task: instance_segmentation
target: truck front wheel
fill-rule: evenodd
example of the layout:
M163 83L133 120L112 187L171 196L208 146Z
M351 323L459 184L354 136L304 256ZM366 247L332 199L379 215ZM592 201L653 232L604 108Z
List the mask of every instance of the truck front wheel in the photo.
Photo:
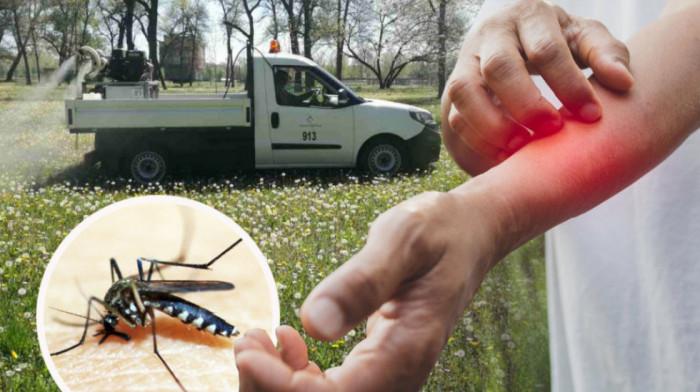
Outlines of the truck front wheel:
M166 155L162 151L146 148L142 149L138 149L128 156L125 165L129 175L136 181L142 184L146 184L160 181L165 176L167 169Z
M359 158L359 163L361 167L372 175L377 176L392 176L400 169L405 162L406 155L403 147L396 141L389 139L378 139L371 142L363 148Z

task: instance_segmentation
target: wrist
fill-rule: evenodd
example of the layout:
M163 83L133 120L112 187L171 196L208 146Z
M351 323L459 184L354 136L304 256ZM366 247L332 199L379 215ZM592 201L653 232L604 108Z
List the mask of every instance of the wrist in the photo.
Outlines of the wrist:
M529 229L527 211L517 210L518 203L514 203L508 196L508 193L497 189L497 185L492 179L489 172L487 175L477 176L449 192L457 206L455 215L462 226L466 235L475 238L472 245L476 248L474 253L483 270L484 275L502 259L517 248L538 234Z

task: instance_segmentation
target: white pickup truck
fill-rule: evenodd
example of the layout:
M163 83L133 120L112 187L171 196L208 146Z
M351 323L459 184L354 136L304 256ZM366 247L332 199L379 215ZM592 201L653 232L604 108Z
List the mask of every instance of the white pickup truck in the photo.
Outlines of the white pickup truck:
M96 93L87 93L76 99L64 102L70 133L95 133L95 151L88 155L108 169L121 171L142 183L158 181L167 173L177 170L196 167L220 170L229 169L325 167L361 167L373 174L392 174L401 168L422 167L438 159L441 141L437 125L428 111L412 106L380 100L363 99L334 77L309 59L289 54L270 54L253 56L253 87L248 93L221 95L158 95L156 82L119 82L103 84Z

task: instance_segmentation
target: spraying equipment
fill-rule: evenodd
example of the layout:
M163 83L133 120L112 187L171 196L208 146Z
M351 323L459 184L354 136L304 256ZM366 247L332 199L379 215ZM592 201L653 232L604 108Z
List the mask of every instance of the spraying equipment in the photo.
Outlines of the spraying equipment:
M91 89L84 88L80 97L65 102L68 126L71 133L95 133L95 150L85 158L100 162L105 169L125 174L142 183L160 181L166 173L180 170L201 169L225 170L305 167L361 167L376 175L390 175L402 168L427 166L439 158L441 140L437 124L428 111L413 106L385 101L364 99L311 60L301 56L279 53L249 55L246 86L255 86L246 92L237 94L159 94L157 82L151 81L153 68L142 52L114 50L108 59L97 50L85 46L79 50L81 61L90 63L92 68L88 76L101 80Z

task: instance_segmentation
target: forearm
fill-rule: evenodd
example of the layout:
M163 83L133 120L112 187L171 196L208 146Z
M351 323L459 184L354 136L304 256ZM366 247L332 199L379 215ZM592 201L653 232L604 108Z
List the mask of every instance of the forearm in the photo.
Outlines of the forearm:
M490 231L497 238L494 247L498 249L494 263L521 244L563 221L587 211L629 185L658 164L677 148L700 124L700 30L695 22L700 18L700 6L697 2L681 11L668 15L636 34L628 43L635 82L634 87L625 94L613 93L592 81L605 113L600 121L589 125L569 120L559 133L530 143L504 162L452 191L461 202L480 206L492 216Z

